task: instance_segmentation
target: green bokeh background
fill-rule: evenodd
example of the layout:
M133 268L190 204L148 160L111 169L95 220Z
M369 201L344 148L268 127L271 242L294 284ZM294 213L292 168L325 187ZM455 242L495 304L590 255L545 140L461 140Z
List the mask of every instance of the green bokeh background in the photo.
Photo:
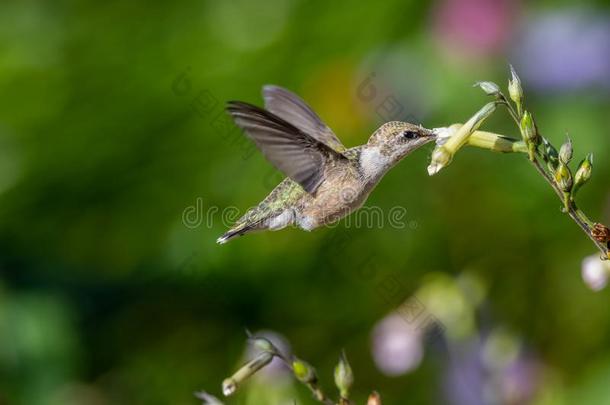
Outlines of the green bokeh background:
M372 388L381 391L388 404L446 403L440 390L445 364L442 351L428 346L422 366L401 377L385 377L376 367L370 352L372 327L396 306L379 295L378 285L388 274L398 277L405 298L422 286L428 274L474 274L488 290L484 305L486 325L502 325L512 331L546 367L536 403L573 403L571 398L588 398L588 403L609 403L610 351L608 291L592 293L580 279L581 259L595 252L592 244L560 211L559 201L521 156L498 155L476 149L463 150L448 169L431 178L426 173L431 147L417 151L388 174L366 203L387 212L397 206L406 208L407 227L338 227L307 233L292 229L249 236L219 247L214 240L227 229L220 214L230 206L243 210L262 199L282 177L231 127L221 122L223 102L234 98L261 105L260 87L268 82L284 86L302 95L349 147L362 143L383 120L375 111L379 103L359 99L358 88L368 76L403 96L404 106L428 128L464 121L487 100L471 83L489 79L504 85L520 23L543 13L584 2L543 2L517 5L508 41L485 53L455 51L435 33L434 12L443 2L395 1L362 3L289 0L268 1L103 2L8 0L0 6L0 404L196 404L192 392L204 388L219 396L220 382L242 362L246 328L273 330L283 335L299 355L317 366L325 388L332 389L332 367L344 347L356 373L355 399L361 403ZM542 131L557 145L569 131L579 160L588 151L596 152L592 183L581 192L579 203L593 218L608 222L610 216L609 94L596 88L554 93L527 90L527 101ZM233 403L313 403L300 385L254 384L241 390ZM497 113L485 127L516 136L505 113ZM606 2L592 2L589 7L608 14ZM365 263L374 262L374 275L361 272Z

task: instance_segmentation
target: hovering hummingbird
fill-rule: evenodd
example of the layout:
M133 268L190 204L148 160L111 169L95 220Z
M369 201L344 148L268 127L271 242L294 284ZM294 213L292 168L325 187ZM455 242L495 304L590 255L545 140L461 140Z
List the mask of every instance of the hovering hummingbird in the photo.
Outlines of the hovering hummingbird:
M389 169L412 151L436 138L433 131L410 123L395 121L385 123L371 135L366 144L347 149L332 131L302 99L290 91L277 86L268 85L263 87L264 109L241 101L230 101L226 109L235 122L256 145L267 159L287 177L257 206L251 209L216 241L221 244L233 238L250 232L264 230L278 230L292 224L308 231L336 221L361 207L370 193Z

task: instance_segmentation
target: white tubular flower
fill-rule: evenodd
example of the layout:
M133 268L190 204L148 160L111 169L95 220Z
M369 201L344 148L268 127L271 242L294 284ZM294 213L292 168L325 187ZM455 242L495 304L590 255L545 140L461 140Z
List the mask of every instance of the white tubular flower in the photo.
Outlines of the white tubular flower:
M489 102L462 126L455 131L442 145L436 147L432 154L430 165L428 167L428 172L430 176L436 174L450 163L455 153L466 143L473 132L475 132L485 119L495 111L496 107L496 102Z
M199 391L194 394L196 398L203 401L202 405L225 405L219 399L212 395L204 391Z

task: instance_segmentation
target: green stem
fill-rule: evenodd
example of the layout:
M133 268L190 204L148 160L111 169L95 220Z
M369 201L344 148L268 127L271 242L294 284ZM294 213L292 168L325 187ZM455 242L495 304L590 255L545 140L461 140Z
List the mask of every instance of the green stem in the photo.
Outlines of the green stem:
M582 221L586 223L589 228L591 229L594 227L595 223L588 218L585 213L576 207L575 208L575 212Z
M311 392L315 400L325 405L336 405L323 391L319 386L317 382L317 377L313 377L310 381L303 381L297 374L294 367L292 362L288 361L283 355L279 358L289 367L296 379L308 388Z
M563 200L564 208L566 213L569 212L572 204L570 194L569 192L563 192Z
M594 224L576 205L574 201L570 197L569 192L567 195L559 188L554 180L549 174L541 165L538 159L539 152L534 148L528 147L529 160L538 172L547 182L553 189L557 195L564 203L565 211L583 231L602 253L604 258L610 259L610 253L608 247L601 242L597 241L591 234L591 230ZM518 114L507 100L503 96L499 103L505 106L517 126L521 130L521 124L519 118L521 115L520 106L518 106L519 110Z
M333 401L326 396L319 386L315 383L310 383L305 385L309 388L313 395L316 400L326 405L335 405Z
M563 203L565 211L570 217L582 230L603 254L603 258L610 259L610 252L608 246L596 240L591 233L594 223L579 209L569 193L564 193L550 174L543 167L540 162L540 152L534 143L526 141L521 141L498 134L476 130L481 122L494 111L491 103L484 107L464 125L454 124L450 129L455 127L457 136L452 136L444 145L437 147L433 153L431 164L427 169L431 175L435 173L450 162L453 155L464 143L473 146L499 152L510 152L527 153L530 162L539 174L543 177ZM523 132L519 118L522 112L520 106L518 113L503 95L492 105L504 105L519 129L523 137ZM445 152L447 157L442 161L441 152ZM438 163L435 159L435 152L438 156Z
M566 207L566 212L590 239L602 253L604 258L610 258L608 248L602 243L596 240L591 233L591 228L593 223L581 210L577 208L574 202L570 201ZM542 176L553 189L559 198L563 200L565 206L564 191L560 190L556 183L544 169L537 158L531 162L540 175Z

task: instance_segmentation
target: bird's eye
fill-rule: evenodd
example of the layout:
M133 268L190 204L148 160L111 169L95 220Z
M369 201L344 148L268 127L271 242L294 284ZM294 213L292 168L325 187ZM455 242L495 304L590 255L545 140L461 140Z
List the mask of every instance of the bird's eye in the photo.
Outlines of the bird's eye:
M414 139L418 137L418 133L414 131L408 130L406 130L402 132L402 136L407 139Z

